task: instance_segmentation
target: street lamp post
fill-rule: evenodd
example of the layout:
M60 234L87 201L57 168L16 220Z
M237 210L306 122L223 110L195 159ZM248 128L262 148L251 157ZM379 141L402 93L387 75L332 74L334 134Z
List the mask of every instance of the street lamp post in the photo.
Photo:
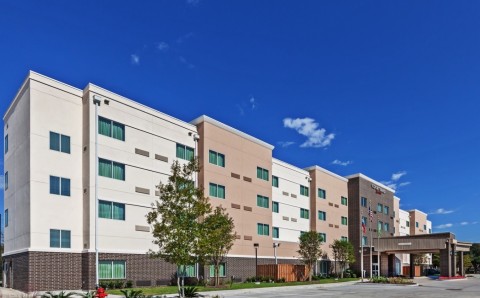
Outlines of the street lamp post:
M275 260L275 264L278 264L277 259L277 254L276 251L278 246L279 248L280 244L281 243L273 243L274 253Z
M254 243L255 253L255 278L257 282L258 279L258 249L259 245L258 243Z

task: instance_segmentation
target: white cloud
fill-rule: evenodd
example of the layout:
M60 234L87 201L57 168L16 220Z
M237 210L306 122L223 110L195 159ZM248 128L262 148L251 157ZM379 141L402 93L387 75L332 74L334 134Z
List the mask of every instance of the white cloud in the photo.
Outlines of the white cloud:
M279 141L278 143L281 147L285 148L290 146L296 143L292 141Z
M167 51L169 48L169 44L165 42L161 42L157 43L157 49L161 51Z
M445 224L442 224L435 227L437 229L442 229L449 228L453 226L453 224L449 223Z
M184 56L179 56L179 61L183 64L187 66L188 68L192 69L196 66L192 64L187 61L186 58L182 57Z
M3 190L4 188L4 175L0 175L0 189Z
M186 2L188 5L197 6L200 2L200 0L186 0Z
M469 224L469 222L463 221L465 222L461 222L460 225L465 226Z
M303 148L309 147L318 148L326 147L330 145L335 136L333 133L327 134L325 128L319 128L319 124L314 119L306 117L308 118L298 118L294 119L290 118L285 118L283 121L284 127L289 128L295 129L298 133L307 137L307 141L299 146Z
M134 65L138 65L140 62L140 57L138 55L134 54L132 54L131 57L131 63Z
M403 176L407 174L407 172L405 171L399 171L401 172L394 173L392 174L391 179L393 181L397 181Z
M332 160L332 164L336 165L347 166L353 163L352 161L341 161L337 159L333 161Z
M429 213L429 214L433 214L442 215L449 214L455 212L452 210L448 210L441 208L439 208L434 211Z
M474 225L472 224L478 224L478 221L475 221L470 224Z
M256 108L256 102L254 97L252 96L249 101L251 105L252 110Z
M397 186L401 187L406 186L412 183L408 181L407 182L403 182L399 183L399 185Z
M236 106L238 109L241 116L243 116L245 113L244 109L241 105L237 104Z

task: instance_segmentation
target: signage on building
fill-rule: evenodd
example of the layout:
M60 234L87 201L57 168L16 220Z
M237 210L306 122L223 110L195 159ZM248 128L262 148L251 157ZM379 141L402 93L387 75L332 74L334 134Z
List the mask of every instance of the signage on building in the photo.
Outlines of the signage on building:
M374 184L371 184L371 187L375 190L377 194L384 194L386 193L385 189L382 188Z

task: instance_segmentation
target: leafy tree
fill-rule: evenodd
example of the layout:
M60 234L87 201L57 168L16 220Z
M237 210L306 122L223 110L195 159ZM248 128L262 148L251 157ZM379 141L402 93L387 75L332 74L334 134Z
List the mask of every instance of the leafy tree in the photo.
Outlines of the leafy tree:
M415 265L419 265L426 264L428 260L428 256L425 254L416 254L413 261Z
M480 271L480 243L474 243L471 248L470 251L471 258L471 262L474 268L475 272L476 273Z
M312 281L313 267L317 261L322 255L321 245L323 241L322 237L318 233L314 231L310 231L301 234L299 238L300 242L298 252L300 256L303 263L308 267L309 271L309 281Z
M187 164L182 165L176 160L171 167L171 175L168 179L167 183L160 183L157 187L160 193L159 200L152 204L152 209L147 215L147 222L152 225L152 231L154 239L153 243L159 246L159 252L150 251L150 255L154 257L159 257L168 262L179 265L189 265L204 261L205 257L198 244L201 240L203 231L200 219L211 213L211 206L208 201L208 198L204 197L203 189L196 187L193 182L194 175L199 171L198 160L193 160ZM183 296L181 287L180 278L178 278L179 293Z
M219 206L214 209L212 214L207 215L202 224L202 235L204 236L199 239L199 249L202 250L201 255L205 255L207 260L214 265L215 279L215 286L219 286L219 269L222 262L224 262L225 257L233 245L236 238L235 228L233 220L228 213L225 213L225 209Z
M435 267L439 267L440 265L440 255L438 253L434 253L433 255L432 253L432 265Z
M350 264L355 262L354 250L353 246L349 241L345 240L340 240L336 239L330 246L332 249L334 256L335 262L339 261L341 272L341 278L343 278L343 274L345 270L346 266L346 264Z
M470 254L465 254L463 258L463 263L464 271L466 272L462 272L462 274L466 274L464 273L469 271L468 270L471 266L472 268L472 260Z

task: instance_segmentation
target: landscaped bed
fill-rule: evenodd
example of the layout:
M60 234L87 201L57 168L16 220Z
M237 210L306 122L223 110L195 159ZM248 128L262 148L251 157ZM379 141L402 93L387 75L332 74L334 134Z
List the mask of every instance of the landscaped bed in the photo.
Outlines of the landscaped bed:
M416 283L411 279L400 277L385 277L381 276L379 277L374 277L369 280L364 281L363 283L368 283L383 284L402 285L416 285Z
M322 279L310 282L299 282L277 283L271 283L263 282L258 284L252 283L233 283L231 286L227 285L219 287L209 287L197 286L198 292L225 290L252 289L257 288L277 287L288 286L294 286L314 284L340 283L342 282L357 281L359 278L350 278L338 279L330 278L328 279ZM152 295L175 294L179 292L177 286L162 286L160 287L154 287L136 288L133 290L140 290L146 295ZM123 295L119 289L106 291L110 294L119 295Z

